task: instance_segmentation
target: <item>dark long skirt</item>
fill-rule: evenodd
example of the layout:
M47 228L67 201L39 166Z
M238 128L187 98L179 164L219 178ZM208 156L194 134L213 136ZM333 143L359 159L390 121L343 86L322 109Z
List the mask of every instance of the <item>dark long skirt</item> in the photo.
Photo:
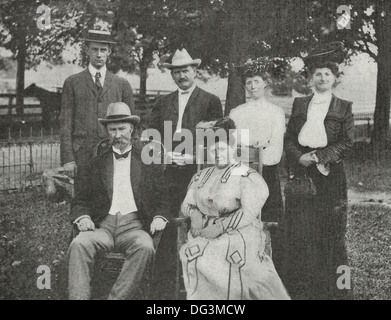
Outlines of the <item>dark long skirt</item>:
M155 273L156 285L153 299L166 300L171 300L175 299L176 289L175 285L177 268L177 255L179 254L177 248L177 227L169 223L168 223L163 233L155 258ZM187 193L187 189L192 177L196 172L196 166L189 166L180 168L173 166L168 166L164 174L163 181L165 188L165 197L168 203L170 213L165 216L178 217L181 205Z
M284 235L283 228L283 202L279 172L279 165L274 165L272 166L264 166L263 168L262 175L269 189L269 196L262 209L262 221L273 222L278 222L279 226L276 230L272 230L270 234L271 238L272 252L272 260L279 275L281 276L282 272L283 254L283 239Z
M308 168L307 172L312 179L317 188L317 195L311 199L286 199L285 210L285 240L284 281L289 293L293 299L348 299L351 291L346 289L340 290L337 286L337 279L342 275L337 273L338 266L348 266L347 255L345 240L347 221L347 193L346 178L342 162L331 165L329 177L322 175L315 166Z

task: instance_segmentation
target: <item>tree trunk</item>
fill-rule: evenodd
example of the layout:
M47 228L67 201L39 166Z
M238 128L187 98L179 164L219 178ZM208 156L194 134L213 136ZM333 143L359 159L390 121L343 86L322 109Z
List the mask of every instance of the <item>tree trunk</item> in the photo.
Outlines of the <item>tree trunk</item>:
M18 115L23 115L24 96L25 78L25 72L26 54L27 50L26 41L26 31L23 26L21 26L18 38L17 49L17 63L16 86L16 110Z
M146 101L146 94L147 86L146 88L147 78L147 71L149 63L148 62L145 56L142 59L139 64L140 76L139 98L139 99L141 103L145 103Z
M378 50L377 63L378 68L377 83L376 102L374 116L374 128L371 141L373 148L375 159L380 161L385 159L386 152L389 136L389 131L390 127L389 122L390 115L391 91L391 40L389 36L391 32L391 15L390 4L387 2L381 2L383 3L376 8L375 26ZM384 10L386 14L385 18L381 17L381 13Z
M252 1L241 3L242 1L232 0L230 4L231 8L230 11L231 13L230 18L232 29L232 38L229 59L229 69L228 84L225 108L225 115L229 115L231 109L232 109L239 105L244 103L246 98L245 88L241 81L240 71L235 66L243 65L248 58L248 50L252 39L250 35L251 25L251 19L249 11L247 10Z

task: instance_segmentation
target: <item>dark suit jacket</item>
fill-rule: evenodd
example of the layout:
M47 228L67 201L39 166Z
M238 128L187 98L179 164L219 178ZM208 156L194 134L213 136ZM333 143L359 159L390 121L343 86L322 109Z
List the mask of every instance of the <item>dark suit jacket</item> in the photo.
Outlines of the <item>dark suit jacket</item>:
M65 80L62 93L62 103L60 119L61 125L60 129L61 143L61 163L64 164L72 161L76 161L77 165L84 165L88 160L92 158L95 145L102 139L107 137L106 131L98 122L98 118L105 118L108 104L115 102L124 102L130 106L133 115L135 112L132 89L128 81L111 73L107 70L103 88L99 96L96 86L88 69L71 76Z
M71 211L70 218L71 222L83 215L89 215L95 224L106 217L110 209L113 196L113 186L114 164L113 156L111 148L106 148L101 154L91 159L88 163L84 172L75 182L75 197L71 205ZM137 149L133 146L131 157L131 181L135 202L138 209L139 216L145 228L149 225L155 215L162 215L169 219L168 205L163 197L161 189L165 186L156 184L160 182L158 176L156 176L157 171L154 172L155 176L147 175L145 170L146 166L142 163L141 156L141 150Z
M317 149L316 154L320 162L326 165L330 163L335 163L341 160L345 155L348 150L352 148L354 135L354 120L352 112L352 102L341 99L333 95L328 112L324 122L328 143L326 147ZM307 115L308 107L313 95L312 96L296 98L294 101L291 115L289 120L285 137L285 148L288 165L293 169L298 168L300 157L305 153L310 152L309 148L302 147L298 142L298 136L307 119Z
M192 132L194 139L193 146L195 142L196 125L201 121L208 121L215 120L223 116L222 106L219 98L216 96L203 90L198 87L196 87L192 93L185 108L182 120L182 128L188 129ZM158 130L164 140L164 121L172 121L172 133L175 132L178 119L178 114L179 110L178 103L178 90L162 97L157 100L151 114L150 119L149 127ZM179 143L173 143L173 148Z

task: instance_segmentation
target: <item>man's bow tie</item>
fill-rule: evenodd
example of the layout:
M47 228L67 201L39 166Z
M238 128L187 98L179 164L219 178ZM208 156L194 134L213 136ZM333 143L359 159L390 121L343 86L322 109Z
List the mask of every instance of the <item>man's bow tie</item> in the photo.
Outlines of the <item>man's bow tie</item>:
M128 156L131 150L128 151L122 154L119 154L113 151L113 153L115 157L117 160L122 159L126 159Z
M185 95L189 94L189 91L183 91L182 90L181 95Z

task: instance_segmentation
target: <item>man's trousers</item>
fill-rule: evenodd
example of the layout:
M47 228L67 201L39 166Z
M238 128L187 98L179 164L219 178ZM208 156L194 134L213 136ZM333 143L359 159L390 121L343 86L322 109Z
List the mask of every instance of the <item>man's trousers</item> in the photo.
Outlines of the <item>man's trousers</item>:
M73 300L90 299L91 294L90 284L96 255L101 252L118 251L124 253L125 257L125 261L122 270L109 295L108 299L118 300L131 299L136 291L148 267L153 262L155 251L152 238L142 229L142 225L135 212L125 215L118 214L116 215L108 215L100 224L99 228L93 231L80 232L73 240L68 250L69 258L69 298Z

